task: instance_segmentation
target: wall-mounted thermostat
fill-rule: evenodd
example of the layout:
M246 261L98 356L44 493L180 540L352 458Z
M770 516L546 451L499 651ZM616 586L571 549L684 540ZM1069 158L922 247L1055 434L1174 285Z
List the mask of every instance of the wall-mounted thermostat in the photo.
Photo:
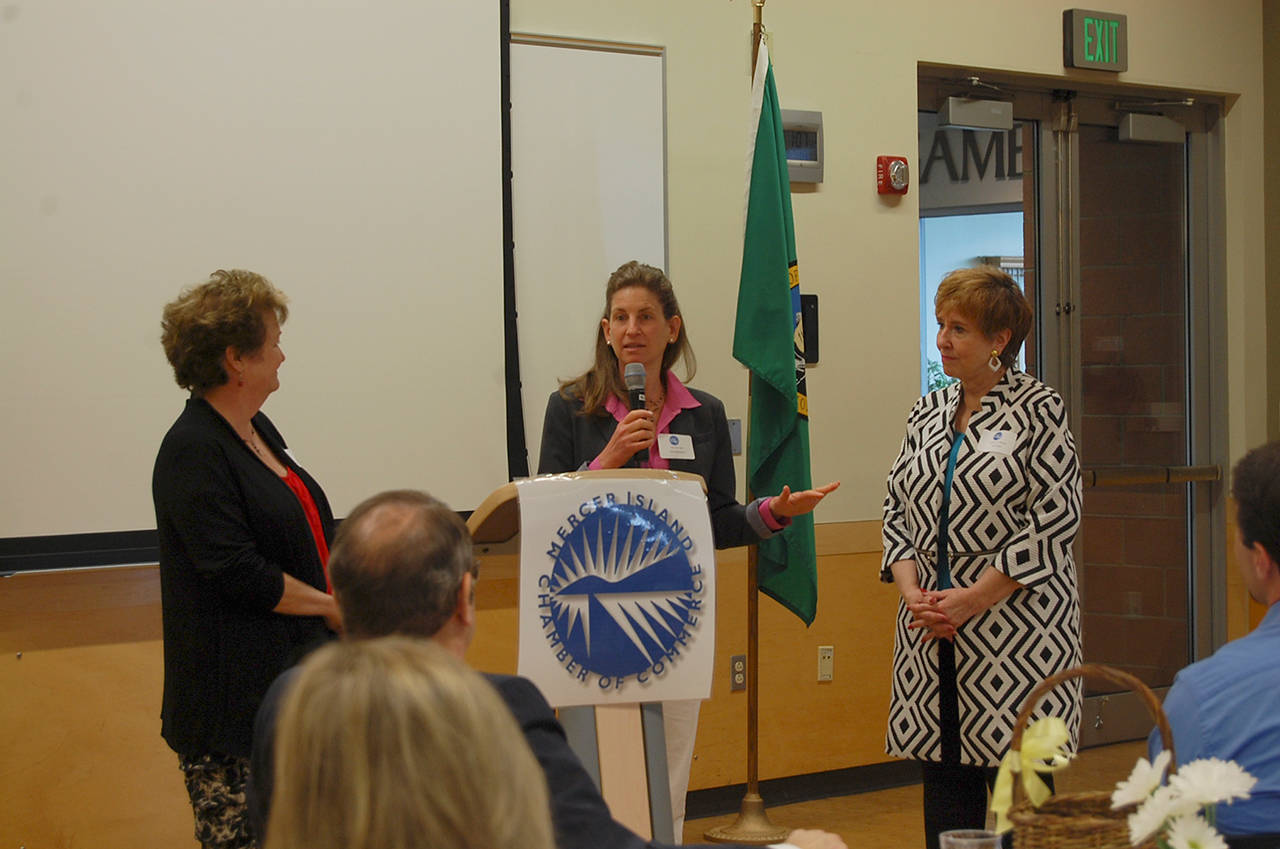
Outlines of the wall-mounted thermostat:
M820 183L823 179L823 144L822 113L818 111L792 110L783 109L781 113L789 176L790 182Z

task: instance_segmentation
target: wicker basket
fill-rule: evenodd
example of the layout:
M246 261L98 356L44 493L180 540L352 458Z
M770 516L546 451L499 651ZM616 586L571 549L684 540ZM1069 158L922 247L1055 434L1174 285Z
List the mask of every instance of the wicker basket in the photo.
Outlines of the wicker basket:
M1015 849L1130 849L1127 817L1135 806L1111 810L1111 790L1053 794L1038 809L1026 798L1020 778L1015 777L1012 804L1008 817L1013 824ZM1044 696L1056 686L1076 678L1100 679L1134 691L1140 696L1159 729L1166 748L1174 755L1174 746L1168 721L1158 699L1148 686L1132 675L1104 665L1086 664L1056 674L1043 681L1033 690L1018 715L1011 743L1011 749L1020 750L1023 734L1032 712ZM1156 849L1156 842L1152 839L1139 845L1141 849ZM1175 760L1170 760L1170 775L1176 768Z

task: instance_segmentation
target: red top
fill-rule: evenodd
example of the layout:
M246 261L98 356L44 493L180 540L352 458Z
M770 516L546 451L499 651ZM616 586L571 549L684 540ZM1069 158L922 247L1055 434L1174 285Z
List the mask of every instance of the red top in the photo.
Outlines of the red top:
M332 588L327 564L329 553L317 507L310 493L302 479L290 468L286 467L287 474L284 480L297 498L304 511L319 554L326 581L326 592L332 595Z

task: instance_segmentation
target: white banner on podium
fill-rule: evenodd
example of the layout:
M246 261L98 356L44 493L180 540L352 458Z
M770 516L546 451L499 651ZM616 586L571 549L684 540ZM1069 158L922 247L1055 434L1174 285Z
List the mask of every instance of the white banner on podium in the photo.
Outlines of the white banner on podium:
M699 481L639 478L580 478L549 476L517 482L522 530L518 673L534 681L554 707L709 698L714 659L715 552L706 502Z

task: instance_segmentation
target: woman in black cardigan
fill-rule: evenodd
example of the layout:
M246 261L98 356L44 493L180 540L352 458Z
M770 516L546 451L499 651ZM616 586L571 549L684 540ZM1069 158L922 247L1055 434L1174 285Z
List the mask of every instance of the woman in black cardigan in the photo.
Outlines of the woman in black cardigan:
M334 519L322 489L290 456L283 438L259 407L279 385L280 325L287 317L286 298L263 277L248 271L218 271L205 283L187 290L164 309L162 343L179 385L192 391L185 408L162 440L151 481L159 535L165 669L161 735L178 754L195 815L197 841L211 849L240 849L257 845L248 825L244 803L254 715L269 684L309 646L341 628L339 612L328 589L326 564Z
M839 482L795 493L786 486L778 496L759 498L745 506L738 502L728 426L723 404L711 394L685 387L671 369L681 359L690 378L696 366L672 285L663 270L633 261L620 266L608 279L604 312L597 333L594 367L553 393L547 403L538 469L540 474L626 467L660 468L696 473L705 479L713 535L717 549L752 544L783 529L795 515L810 512ZM667 702L664 710L675 836L681 835L699 702ZM624 376L626 365L637 363L644 367L646 409L630 410Z

